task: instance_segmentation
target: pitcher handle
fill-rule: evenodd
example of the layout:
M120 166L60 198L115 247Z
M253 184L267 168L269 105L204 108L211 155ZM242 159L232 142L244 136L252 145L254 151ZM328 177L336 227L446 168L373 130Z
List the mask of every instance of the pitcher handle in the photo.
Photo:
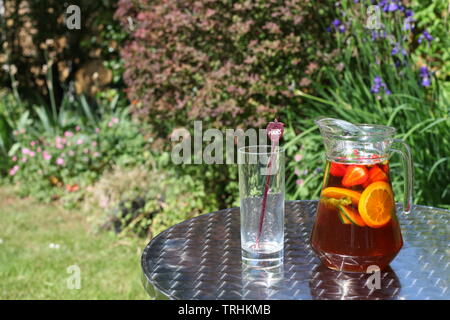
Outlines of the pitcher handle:
M414 179L413 164L412 159L411 150L408 144L402 140L398 139L394 139L390 149L391 151L399 153L401 156L404 169L405 176L404 189L404 193L403 210L405 214L409 214L411 212L413 197L413 185Z

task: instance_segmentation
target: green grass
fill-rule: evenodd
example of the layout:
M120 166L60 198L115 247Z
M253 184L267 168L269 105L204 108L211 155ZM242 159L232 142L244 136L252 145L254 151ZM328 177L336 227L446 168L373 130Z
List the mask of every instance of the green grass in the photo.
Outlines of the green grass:
M142 239L130 238L119 238L115 235L107 232L93 233L84 214L76 211L68 211L54 205L44 205L30 199L22 199L15 197L11 191L2 186L0 193L0 299L148 299L140 280L140 253L146 242ZM67 272L67 267L77 265L81 272L81 289L68 289L68 278L72 275ZM59 249L49 248L50 243L61 245Z

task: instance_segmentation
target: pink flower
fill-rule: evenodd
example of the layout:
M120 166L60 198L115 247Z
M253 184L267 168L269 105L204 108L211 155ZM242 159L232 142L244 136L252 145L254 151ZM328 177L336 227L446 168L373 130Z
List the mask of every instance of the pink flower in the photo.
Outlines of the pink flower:
M95 128L95 133L98 133L96 134L100 133L100 129L99 128Z
M227 87L227 91L230 93L233 93L236 89L237 88L233 85L231 85Z
M66 131L64 134L65 137L72 137L73 135L74 134L70 131Z
M31 147L33 147L37 144L36 143L35 141L31 141L30 144Z
M12 159L13 162L16 162L17 160L17 156L13 156Z
M55 145L57 149L63 149L64 147L65 142L66 144L66 139L62 138L58 136L55 139Z
M34 157L35 156L35 152L31 151L30 150L29 155L30 157Z
M60 158L57 158L56 163L56 164L61 166L64 165L65 161L64 163L64 159Z
M299 154L296 154L294 158L296 162L298 162L302 160L303 156Z
M97 146L97 142L95 141L93 141L91 145L93 146L91 147L96 147Z
M297 179L296 182L297 185L302 186L303 186L304 182L304 180L302 179Z
M12 177L13 176L16 174L20 167L17 165L16 165L10 169L9 173Z
M80 138L80 139L77 140L77 145L79 145L83 144L84 140Z
M295 168L294 171L295 175L299 176L300 174L300 172L298 168Z
M26 163L28 161L27 157L23 157L21 161L24 163Z
M74 156L75 154L76 153L72 150L69 150L68 154L70 155L68 156Z
M76 131L80 131L81 130L80 126L77 125L75 129Z
M45 151L42 153L42 155L44 159L44 160L48 161L53 157Z
M113 122L109 122L108 125L110 127L112 127L114 125Z
M30 150L27 148L23 148L22 150L22 154L26 155L30 153Z
M37 151L39 154L42 150L41 147L37 147Z
M112 123L116 124L119 123L119 119L117 117L113 117L115 118L112 118Z

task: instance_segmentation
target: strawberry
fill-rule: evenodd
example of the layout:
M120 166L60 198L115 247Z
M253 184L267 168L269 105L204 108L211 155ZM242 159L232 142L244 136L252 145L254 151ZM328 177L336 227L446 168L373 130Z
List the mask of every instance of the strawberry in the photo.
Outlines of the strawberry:
M333 162L331 163L330 174L337 177L343 177L345 174L347 169L346 165L337 163L335 162Z
M366 167L365 166L351 165L350 164L347 169L345 174L342 180L342 185L346 187L349 187L357 185L363 184L367 181L369 177L369 173Z
M379 181L387 181L389 180L387 175L379 166L375 166L369 170L369 179L371 183Z

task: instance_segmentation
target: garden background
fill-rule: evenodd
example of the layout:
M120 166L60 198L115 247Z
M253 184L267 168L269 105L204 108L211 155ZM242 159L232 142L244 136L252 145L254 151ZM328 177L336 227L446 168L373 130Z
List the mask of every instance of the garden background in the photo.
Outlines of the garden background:
M325 115L359 123L373 123L395 126L398 136L412 147L415 172L414 203L450 208L450 44L449 31L450 3L446 0L318 1L298 0L230 1L226 0L184 1L164 0L74 1L0 0L0 218L0 298L86 298L146 298L140 283L139 256L145 243L167 227L200 214L239 204L236 165L174 165L171 160L171 133L178 128L193 130L194 120L202 120L203 128L232 129L264 128L275 117L287 124L283 143L287 150L287 199L318 199L325 153L314 118ZM68 5L77 5L81 10L81 29L68 29L65 18ZM66 285L70 265L78 265L82 273L81 290L70 290ZM392 158L393 187L397 195L403 194L400 158Z

